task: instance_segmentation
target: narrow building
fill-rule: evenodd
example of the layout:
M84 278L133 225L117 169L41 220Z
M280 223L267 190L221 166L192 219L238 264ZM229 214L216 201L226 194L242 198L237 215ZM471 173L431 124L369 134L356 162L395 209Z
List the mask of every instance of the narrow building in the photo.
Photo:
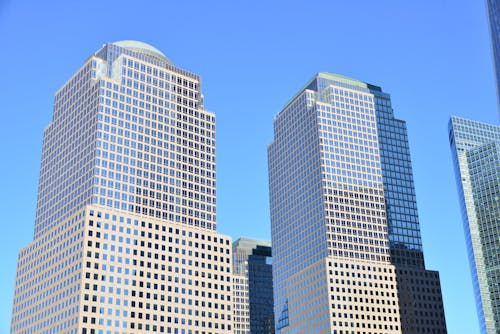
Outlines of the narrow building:
M233 243L233 276L234 326L234 334L274 334L273 293L272 266L272 258L271 243L267 241L245 238L240 238Z

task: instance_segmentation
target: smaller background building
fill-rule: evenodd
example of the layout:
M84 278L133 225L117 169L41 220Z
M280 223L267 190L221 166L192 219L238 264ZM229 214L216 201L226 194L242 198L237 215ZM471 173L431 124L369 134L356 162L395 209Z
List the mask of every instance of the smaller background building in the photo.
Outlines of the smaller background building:
M234 291L233 296L234 308L234 334L260 333L274 333L273 298L272 261L271 242L246 238L241 238L233 243L233 283Z

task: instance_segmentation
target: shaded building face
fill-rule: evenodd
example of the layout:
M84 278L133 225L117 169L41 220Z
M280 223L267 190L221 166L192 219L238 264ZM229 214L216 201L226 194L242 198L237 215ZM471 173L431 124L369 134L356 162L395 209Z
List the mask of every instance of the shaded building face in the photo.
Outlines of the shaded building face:
M272 257L270 242L245 238L241 238L233 243L234 293L234 305L235 334L253 333L266 334L274 333L273 294Z
M248 258L249 295L250 303L250 333L274 333L274 320L273 307L272 260L271 247L258 245L252 250L252 254Z

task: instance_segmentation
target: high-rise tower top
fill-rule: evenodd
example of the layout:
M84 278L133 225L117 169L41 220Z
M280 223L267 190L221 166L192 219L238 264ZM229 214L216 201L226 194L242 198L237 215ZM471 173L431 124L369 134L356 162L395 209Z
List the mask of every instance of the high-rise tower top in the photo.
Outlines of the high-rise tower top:
M138 41L130 40L124 40L122 41L114 42L113 44L136 52L144 54L148 56L162 60L167 61L168 63L173 65L169 59L158 49L146 43Z

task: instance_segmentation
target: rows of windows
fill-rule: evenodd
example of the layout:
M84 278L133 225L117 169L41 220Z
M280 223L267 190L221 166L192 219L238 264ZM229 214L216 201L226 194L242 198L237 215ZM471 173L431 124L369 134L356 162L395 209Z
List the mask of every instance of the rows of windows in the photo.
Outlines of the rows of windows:
M46 222L53 224L82 205L93 203L210 229L216 229L215 194L215 116L203 111L198 77L152 58L112 45L108 45L89 59L85 66L55 95L54 120L48 128L45 135L40 182L36 234ZM182 196L189 194L198 205L189 206L181 201ZM167 185L171 195L167 202L158 197ZM152 189L156 198L150 199ZM91 170L96 177L90 177Z
M39 333L62 332L76 334L78 323L82 262L83 256L82 252L84 236L84 212L80 212L52 228L47 229L27 247L20 252L19 257L11 324L11 332L16 333Z
M84 288L84 311L88 309L87 322L88 333L95 331L109 323L122 329L141 330L173 333L182 327L188 333L211 333L231 331L232 315L231 262L230 258L229 239L221 236L207 234L197 230L191 230L168 224L161 220L145 221L138 217L134 218L119 216L115 213L103 211L90 211L87 233Z
M416 333L447 333L446 327L438 273L436 272L414 269L399 269L397 272L397 280L399 288L399 301L400 305L401 323L403 331L408 331Z
M44 137L38 194L37 209L37 215L35 227L35 237L47 229L65 219L79 208L90 202L92 181L89 177L95 153L90 146L95 138L95 111L97 107L97 88L91 75L97 63L90 59L56 95L55 99L53 120L44 133Z
M123 57L122 73L124 77L131 75L122 86L113 86L113 92L108 88L102 92L110 99L111 107L105 107L102 121L103 136L101 157L103 163L121 156L128 161L131 167L128 171L129 191L123 192L123 181L116 178L121 174L115 174L109 166L103 168L107 176L100 179L95 202L101 204L178 222L215 229L215 206L211 206L211 200L215 201L215 172L211 172L215 167L215 150L213 137L214 117L200 110L194 110L190 107L186 108L167 102L173 90L195 99L199 95L197 82L166 74L165 80L171 79L175 84L171 86L156 77L154 72L163 71L140 62ZM187 207L180 201L188 193L196 194L198 207ZM118 124L118 136L111 135L108 143L106 136L108 127L113 134L113 122ZM169 201L165 201L162 197L170 191ZM110 182L114 183L114 191L108 190ZM172 184L174 177L181 179ZM141 107L144 99L146 103Z
M391 246L392 263L416 266L423 266L422 248L413 179L406 127L405 122L395 119L391 109L382 108L383 99L377 98L377 123L379 134L381 156L388 224L389 228L389 238Z
M385 266L348 263L328 261L328 266L332 322L333 332L350 331L370 333L400 333L400 326L395 270L390 266Z
M457 184L461 185L459 192L461 196L461 204L466 232L469 257L477 259L474 263L477 267L471 269L478 275L473 275L476 299L481 299L482 308L480 317L484 319L484 328L493 332L500 327L500 296L499 287L500 277L497 270L488 270L494 263L498 263L498 243L497 239L498 223L495 219L498 215L498 203L495 192L495 171L498 167L498 162L500 155L496 147L500 141L500 130L498 126L460 118L453 116L450 121L449 128L450 144L452 149L456 172Z

